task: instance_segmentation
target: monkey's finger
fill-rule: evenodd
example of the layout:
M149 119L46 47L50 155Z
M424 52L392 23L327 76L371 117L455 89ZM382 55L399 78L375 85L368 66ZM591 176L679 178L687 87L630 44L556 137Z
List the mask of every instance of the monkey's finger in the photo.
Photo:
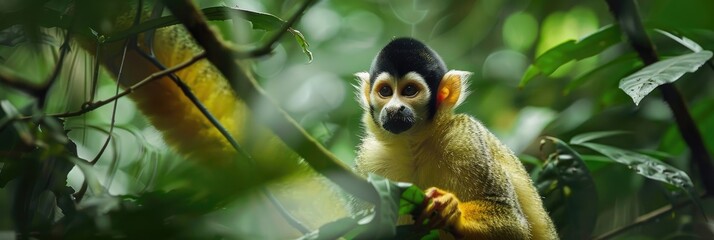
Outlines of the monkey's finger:
M461 214L461 212L458 207L458 204L452 204L445 209L445 227L454 227L452 226L456 224L456 221L460 218Z
M459 211L458 206L459 204L457 199L451 198L452 199L448 199L442 211L444 216L448 216L455 213L455 212Z
M416 224L420 225L424 225L424 220L428 219L434 214L441 204L440 202L433 200L425 207L425 208L419 216L415 222Z
M427 198L432 198L436 196L432 196L437 193L439 189L435 187L432 187L428 189L425 192L425 194Z
M428 228L442 228L444 225L448 215L452 214L454 210L456 204L454 198L447 195L443 195L433 201L437 204L434 204L434 212L437 214L432 214L429 219L428 224Z
M444 195L436 201L442 202L442 206L438 210L440 218L439 219L431 220L429 222L429 226L433 228L443 228L450 224L450 219L452 215L457 214L461 215L458 207L458 200L450 195Z
M452 229L450 228L454 228L457 222L461 216L461 211L457 208L454 212L447 216L446 221L446 227Z
M435 212L437 214L433 214L429 219L427 224L427 228L430 229L435 229L442 228L445 226L446 220L445 216L442 215Z

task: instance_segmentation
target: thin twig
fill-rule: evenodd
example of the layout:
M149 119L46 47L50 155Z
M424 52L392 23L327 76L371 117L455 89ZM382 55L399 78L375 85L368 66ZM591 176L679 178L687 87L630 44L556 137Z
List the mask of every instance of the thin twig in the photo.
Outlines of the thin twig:
M116 111L118 103L118 98L113 101L112 113L108 132L107 137L99 153L95 157L91 164L94 165L99 159L103 154L109 143L112 139L115 123ZM116 81L115 91L115 95L118 95L120 86L121 79L124 69L124 65L129 44L133 41L129 39L125 43L122 54L121 62L119 68ZM112 159L112 163L108 169L107 177L105 186L107 190L111 187L112 180L115 173L115 169L116 165L119 160L117 153L119 152L115 147L113 152L114 156Z
M92 78L92 84L89 86L91 87L90 94L88 102L94 102L94 100L98 86L98 80L100 61L98 57L96 57L94 62ZM98 42L95 51L95 56L99 56L101 55L101 51L103 44ZM86 95L86 90L85 93Z
M633 228L647 223L660 218L662 216L678 209L691 205L695 201L685 201L672 205L667 205L654 210L648 213L642 215L636 218L633 222L629 224L602 234L593 239L599 240L603 240L612 238L629 230ZM708 196L705 192L698 197L704 198Z
M43 106L45 98L49 89L58 77L63 67L65 59L68 54L70 50L70 42L71 30L66 30L64 39L62 44L60 47L60 55L58 60L54 67L52 73L48 77L48 79L44 81L43 86L43 93L38 97L38 101L39 107ZM70 29L73 23L74 22L70 22Z
M24 92L38 99L44 92L44 85L40 84L35 84L31 81L22 77L11 69L4 66L0 64L0 83L1 83L10 87Z
M45 116L52 117L69 117L78 116L86 113L95 109L103 106L117 99L134 92L134 91L148 83L166 76L181 70L206 57L206 52L201 52L184 62L174 66L158 72L152 74L146 78L129 87L125 90L120 93L113 96L104 100L99 101L91 103L85 103L82 108L83 109L77 111L54 114L49 114ZM32 118L32 116L24 116L19 118L20 120L24 120Z
M277 209L284 219L286 219L290 225L294 227L299 231L304 234L311 232L311 230L301 222L294 217L289 212L264 185L260 190Z

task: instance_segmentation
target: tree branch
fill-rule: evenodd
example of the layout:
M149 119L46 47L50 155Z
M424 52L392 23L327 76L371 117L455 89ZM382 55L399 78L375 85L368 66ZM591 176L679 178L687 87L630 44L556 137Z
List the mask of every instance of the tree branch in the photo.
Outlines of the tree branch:
M290 147L303 157L307 163L320 173L327 177L345 190L360 198L374 203L378 202L378 196L376 190L365 179L354 173L331 153L310 136L304 129L272 100L253 78L249 77L235 61L233 53L224 43L220 41L207 24L205 18L193 4L190 0L181 0L179 1L164 1L164 3L189 31L198 44L204 48L207 54L207 58L230 82L231 86L253 111L257 112L255 108L257 101L263 101L271 104L272 108L264 108L259 110L269 112L277 116L268 127Z
M40 84L35 84L31 82L31 81L20 76L15 72L11 69L5 66L0 65L0 83L1 83L10 87L24 92L36 98L40 98L41 95L45 93L44 85Z
M680 133L690 150L693 163L697 166L702 183L707 192L714 193L714 165L712 165L712 159L707 150L700 132L695 122L692 118L685 101L676 87L671 82L658 87L662 94L664 100L670 108L675 118ZM658 56L651 40L648 36L645 31L638 12L638 7L634 0L606 0L607 4L629 40L630 44L635 50L646 65L650 65L660 60Z
M612 238L633 228L644 224L660 218L662 216L678 209L691 205L694 201L684 201L679 203L671 205L667 205L640 216L635 219L635 221L625 226L612 230L594 238L594 239L599 240L603 240ZM707 197L707 194L702 194L698 197L703 198Z
M290 31L294 31L291 27L296 23L298 19L302 16L309 6L313 5L317 0L305 0L298 11L285 23L283 25L270 40L265 43L261 48L255 49L246 53L236 52L236 57L255 57L269 54L273 49L273 45L283 37L286 32Z
M201 52L188 60L172 67L152 74L146 78L129 87L125 90L118 94L107 99L95 102L89 102L85 103L79 111L61 113L53 114L49 114L46 116L53 117L72 117L81 115L112 102L113 101L118 99L133 92L144 85L160 78L181 70L206 57L206 52ZM24 120L32 118L32 116L24 116L18 119Z

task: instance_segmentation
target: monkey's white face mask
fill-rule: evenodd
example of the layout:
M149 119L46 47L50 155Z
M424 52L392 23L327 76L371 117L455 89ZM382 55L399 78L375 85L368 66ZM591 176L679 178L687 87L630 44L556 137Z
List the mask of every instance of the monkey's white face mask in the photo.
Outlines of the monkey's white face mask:
M397 77L385 72L378 74L372 82L369 73L363 72L355 74L359 81L359 86L355 86L357 87L360 104L364 110L369 112L374 123L382 129L393 134L399 134L407 131L411 129L416 125L424 123L430 119L429 113L431 108L441 108L440 96L436 96L436 92L431 90L423 77L419 74L415 72L410 72L401 77ZM459 86L471 73L463 71L453 70L445 73L444 80L457 77ZM462 94L453 94L457 96L456 102L447 105L450 111L452 109L466 97L466 91ZM438 105L434 106L430 104L432 97L435 103L438 101ZM466 90L465 87L458 90ZM435 109L434 112L440 109Z

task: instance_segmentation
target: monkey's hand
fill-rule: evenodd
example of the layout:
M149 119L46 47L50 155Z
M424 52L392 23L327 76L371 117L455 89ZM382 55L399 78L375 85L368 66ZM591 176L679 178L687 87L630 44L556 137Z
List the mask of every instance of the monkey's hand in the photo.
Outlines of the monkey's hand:
M457 226L461 218L461 211L459 208L460 201L454 194L435 187L431 187L425 191L426 198L425 199L426 206L415 222L416 226L421 230L440 229L444 229L453 233L454 228ZM425 223L423 222L429 220Z

